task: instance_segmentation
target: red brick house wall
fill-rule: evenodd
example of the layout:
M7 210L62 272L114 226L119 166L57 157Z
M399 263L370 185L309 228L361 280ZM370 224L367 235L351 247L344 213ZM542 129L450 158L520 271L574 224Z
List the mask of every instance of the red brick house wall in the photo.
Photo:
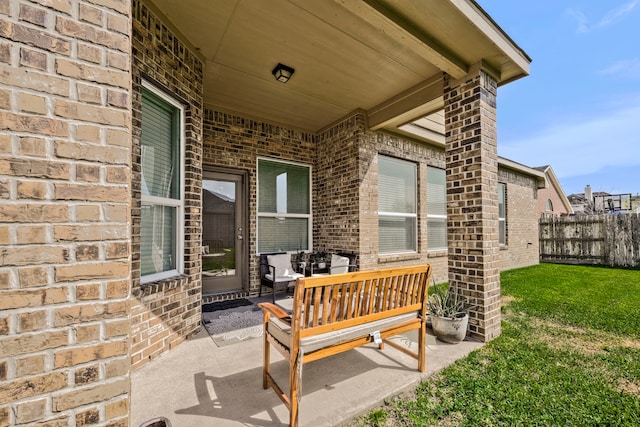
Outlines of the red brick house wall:
M538 190L537 213L542 214L565 215L569 213L556 187L547 179L547 188L541 189ZM552 204L552 211L547 210L547 201L550 200Z

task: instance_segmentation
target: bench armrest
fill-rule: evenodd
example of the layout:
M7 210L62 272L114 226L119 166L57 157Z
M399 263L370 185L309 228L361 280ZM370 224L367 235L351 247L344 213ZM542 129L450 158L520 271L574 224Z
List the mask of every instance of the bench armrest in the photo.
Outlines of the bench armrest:
M266 302L257 304L263 311L267 320L269 315L273 315L279 319L284 321L290 323L291 319L290 315L286 311L274 304Z

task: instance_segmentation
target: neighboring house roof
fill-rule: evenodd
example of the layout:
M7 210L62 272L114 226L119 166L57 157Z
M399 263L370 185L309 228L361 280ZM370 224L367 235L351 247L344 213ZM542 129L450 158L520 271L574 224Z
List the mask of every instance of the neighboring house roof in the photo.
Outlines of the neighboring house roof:
M569 201L572 205L577 205L586 204L590 202L591 202L592 204L593 200L589 200L585 197L585 193L576 193L568 196L567 197ZM600 196L600 197L605 196L609 196L610 194L606 192L593 192L592 195L593 197Z
M594 198L598 196L601 197L609 196L609 193L603 192L592 192L590 201L587 197L585 193L578 193L572 194L567 197L573 209L574 213L585 212L593 212L594 208Z
M563 189L552 168L549 164L544 166L534 167L534 169L538 170L544 173L560 198L567 211L568 214L573 214L574 210L570 201L566 195Z
M540 189L546 188L546 183L547 183L544 172L542 172L535 168L527 166L500 156L499 156L498 160L499 166L506 168L535 177L537 182L537 188Z
M180 33L204 63L203 102L218 111L242 112L244 117L254 117L306 131L318 132L356 110L366 111L370 128L391 130L442 108L443 71L454 79L461 79L480 66L502 85L528 75L531 60L476 2L471 0L439 1L410 0L334 1L291 0L287 1L201 0L153 0L155 12L169 17L175 33ZM286 85L276 81L271 73L278 61L296 70Z

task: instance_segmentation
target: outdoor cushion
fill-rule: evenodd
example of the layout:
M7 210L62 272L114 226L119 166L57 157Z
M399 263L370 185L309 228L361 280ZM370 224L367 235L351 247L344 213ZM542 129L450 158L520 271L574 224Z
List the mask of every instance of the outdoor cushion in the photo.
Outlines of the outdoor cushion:
M269 265L275 267L276 278L274 279L270 269L268 274L265 274L265 277L270 280L276 282L291 281L303 276L303 275L295 272L291 265L291 256L288 254L267 255L267 261Z
M331 274L336 274L347 273L349 269L349 258L334 254L332 254L331 259L331 266L330 270Z
M292 273L292 274L285 276L277 276L274 281L272 274L265 274L265 278L274 282L287 282L296 280L298 278L304 277L302 274L298 273Z
M300 340L300 346L305 353L309 353L317 350L347 341L382 330L387 327L394 326L404 321L414 319L420 314L416 311L358 325L307 337ZM269 320L268 327L268 332L278 341L288 348L290 343L291 326L288 324L272 316Z

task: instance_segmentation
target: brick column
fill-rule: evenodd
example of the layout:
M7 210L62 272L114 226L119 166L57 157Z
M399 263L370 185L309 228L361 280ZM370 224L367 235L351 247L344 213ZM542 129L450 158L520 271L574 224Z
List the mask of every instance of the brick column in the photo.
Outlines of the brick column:
M497 264L498 256L498 201L497 188L496 81L477 63L465 78L455 81L448 75L444 76L445 127L446 136L447 208L449 283L465 296L472 307L469 324L469 335L487 341L500 335L500 279Z
M130 381L129 370L130 215L131 137L130 5L128 0L105 0L90 2L76 0L54 1L0 0L0 426L79 426L95 425L124 427L128 425Z

